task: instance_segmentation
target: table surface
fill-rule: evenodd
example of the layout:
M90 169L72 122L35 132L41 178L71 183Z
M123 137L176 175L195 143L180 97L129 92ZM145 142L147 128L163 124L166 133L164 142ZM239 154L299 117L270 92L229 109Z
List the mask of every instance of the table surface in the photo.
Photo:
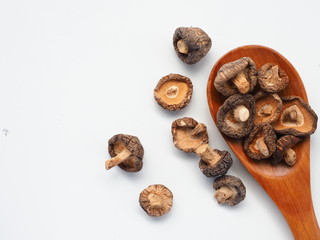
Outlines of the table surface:
M235 207L219 205L213 197L212 179L207 178L199 171L197 155L180 152L172 145L171 124L175 119L187 116L207 125L211 144L214 148L230 150L211 119L206 98L206 85L211 70L215 62L226 52L236 47L249 44L258 44L270 47L281 53L294 65L304 82L311 106L319 115L320 64L319 1L269 1L263 4L253 0L235 1L110 1L68 0L44 1L2 0L0 4L0 175L0 236L1 240L80 239L214 239L220 237L227 239L292 239L292 235L282 215L268 196L233 154L234 163L229 173L242 179L247 188L247 198ZM104 162L109 156L107 149L107 140L117 133L131 134L139 137L145 149L144 166L139 173L127 173L117 167L106 172ZM154 101L153 90L159 79L170 73L178 73L189 77L193 82L194 90L191 102L185 109L177 112L170 112L163 109ZM213 45L206 57L195 65L186 65L177 57L172 45L172 36L176 28L182 26L201 27L212 39ZM174 194L173 208L168 214L159 218L150 218L139 206L138 199L140 192L148 186L157 183L165 184ZM320 136L319 130L311 138L311 180L312 194L316 216L320 217Z

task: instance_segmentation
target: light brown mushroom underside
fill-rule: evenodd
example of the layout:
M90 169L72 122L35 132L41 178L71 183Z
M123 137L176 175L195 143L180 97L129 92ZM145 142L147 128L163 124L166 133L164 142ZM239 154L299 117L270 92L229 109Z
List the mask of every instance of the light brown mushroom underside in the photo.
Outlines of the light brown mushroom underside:
M169 81L162 84L157 92L154 93L157 98L161 98L163 102L167 103L169 105L175 104L179 104L183 101L186 96L188 92L188 86L185 82L177 81Z

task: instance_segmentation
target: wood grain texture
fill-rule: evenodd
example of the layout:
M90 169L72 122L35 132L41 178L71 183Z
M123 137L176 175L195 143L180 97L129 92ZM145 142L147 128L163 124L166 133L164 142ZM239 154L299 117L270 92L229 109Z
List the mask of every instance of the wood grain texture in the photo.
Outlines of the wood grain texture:
M285 217L290 227L295 239L320 239L320 231L314 211L312 202L310 184L310 137L305 138L303 142L299 143L295 148L297 156L297 162L292 168L284 164L272 165L267 161L256 161L249 159L243 150L242 141L230 138L222 134L227 143L238 158L274 201ZM263 46L253 45L249 45L237 48L227 53L217 61L213 68L209 77L207 88L207 99L211 115L215 123L217 122L216 113L226 98L214 89L214 80L218 71L223 64L236 60L242 57L251 57L256 64L258 69L264 64L268 62L278 64L287 74L290 80L289 87L278 95L283 96L295 95L299 96L308 103L307 95L302 81L298 73L289 61L280 54L274 50Z

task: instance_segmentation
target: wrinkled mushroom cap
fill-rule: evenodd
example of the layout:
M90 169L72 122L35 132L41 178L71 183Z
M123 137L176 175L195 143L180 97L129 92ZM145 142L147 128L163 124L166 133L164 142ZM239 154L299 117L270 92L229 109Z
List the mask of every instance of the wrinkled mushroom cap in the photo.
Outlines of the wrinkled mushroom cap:
M292 135L286 135L277 140L276 149L272 157L271 163L276 164L283 160L285 157L286 152L285 154L286 149L288 149L294 147L300 140L301 139Z
M173 37L173 45L178 57L184 62L188 64L194 64L199 61L207 54L211 47L212 43L210 38L202 29L194 27L180 27L175 30ZM180 47L180 42L183 47Z
M272 126L268 123L261 123L257 125L255 125L255 126L250 134L244 142L244 148L246 152L249 157L256 160L265 159L269 157L275 152L276 148L276 139L277 139L276 135L273 130Z
M140 205L149 216L156 217L162 216L171 210L173 201L173 194L168 188L161 184L155 184L149 186L140 193L139 200Z
M226 135L233 138L240 138L245 136L249 134L252 129L254 125L255 107L255 101L253 97L249 94L245 95L235 94L226 99L224 103L219 108L217 114L217 126L220 131ZM246 121L242 122L237 121L234 116L234 110L239 106L244 106L248 109L249 113L249 117Z
M223 201L219 201L218 197L216 195L216 199L217 197L219 203L226 203L230 205L231 206L233 206L239 203L243 200L245 199L246 193L246 189L244 185L240 179L236 177L229 175L225 175L223 176L218 177L214 180L213 187L216 191L217 190L224 188L231 190L233 194L226 199L223 199Z
M203 124L198 122L192 118L188 117L183 117L185 118L178 119L174 121L173 121L171 129L172 134L175 147L185 152L195 152L198 147L203 144L208 143L208 135L206 126Z
M128 172L137 172L141 170L143 165L143 161L142 161L144 153L144 150L138 138L134 136L123 134L117 134L112 137L108 142L108 150L111 157L114 157L120 153L124 148L128 150L132 153L128 159L118 165L120 168Z
M217 73L217 75L214 81L214 85L217 90L225 96L230 96L234 94L241 93L245 94L251 92L255 88L257 81L257 75L256 66L252 59L248 57L243 57L233 62L227 63L222 66ZM248 85L245 88L244 92L239 91L239 88L235 84L235 80L241 74L245 77Z
M210 177L215 177L221 175L225 175L230 168L232 166L233 162L231 155L228 151L221 151L217 149L214 149L215 152L219 155L220 155L220 159L215 164L211 166L201 159L199 162L199 167L205 176Z
M179 110L187 106L191 99L193 91L193 86L191 80L187 77L183 76L179 74L169 74L160 79L154 90L154 97L158 104L165 109L173 111Z
M300 136L308 136L314 133L317 127L317 122L318 118L316 114L307 103L303 101L299 96L295 96L282 97L283 107L282 112L279 119L273 123L273 127L276 133L289 135Z
M270 63L266 63L259 69L258 74L259 85L264 91L273 93L281 91L287 87L289 83L289 78L287 75L278 65Z

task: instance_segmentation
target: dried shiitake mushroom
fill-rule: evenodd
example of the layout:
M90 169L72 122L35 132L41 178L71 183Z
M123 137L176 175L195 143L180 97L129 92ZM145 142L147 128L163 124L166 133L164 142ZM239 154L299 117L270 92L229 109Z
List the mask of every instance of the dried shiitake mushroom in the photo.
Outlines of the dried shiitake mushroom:
M175 30L173 37L173 42L174 48L179 58L184 62L188 64L194 64L199 61L207 54L211 47L212 43L210 38L202 29L193 27L180 27Z
M276 149L273 155L271 160L273 164L276 164L283 160L290 166L294 165L296 161L296 153L293 148L300 140L301 139L292 135L286 135L284 136L283 136L279 139L277 141Z
M276 139L277 139L276 135L273 130L272 126L268 123L261 123L257 125L256 124L249 136L245 139L244 144L244 148L248 156L253 159L258 160L265 159L269 157L275 152L276 148Z
M203 124L198 122L192 118L188 117L183 117L185 118L178 119L172 122L171 130L175 147L185 152L195 152L198 147L204 144L208 143L208 138L207 127Z
M260 87L264 90L264 91L273 93L281 91L287 87L289 83L289 78L285 72L278 65L270 63L266 63L259 69L258 74L258 79Z
M187 77L183 76L179 74L170 74L161 78L156 86L154 90L154 97L158 104L165 109L174 111L179 110L187 106L191 99L193 91L193 86L191 80Z
M303 101L299 96L295 96L282 97L283 107L282 112L279 119L273 123L273 127L276 133L289 135L300 136L308 136L314 133L317 127L317 122L318 118L316 114L307 103Z
M257 124L265 122L271 123L276 121L280 116L282 108L282 101L280 97L276 94L270 94L265 92L259 91L254 97L256 101L256 111L254 123Z
M134 136L123 134L117 134L112 137L108 142L109 148L108 146L109 153L112 158L106 161L105 164L106 169L108 170L113 167L118 165L122 169L128 172L137 172L141 170L143 165L142 158L143 160L144 150L138 138Z
M252 129L254 125L255 107L255 100L251 95L247 94L245 95L235 94L226 99L224 103L219 108L217 114L217 126L220 131L230 137L235 138L240 138L245 136L249 134Z
M149 186L140 193L139 200L140 205L149 216L156 217L162 216L171 210L173 202L173 194L168 188L161 184L155 184Z
M214 81L214 85L217 90L225 96L230 96L237 93L245 94L251 92L255 88L257 81L257 75L256 66L252 59L248 57L243 57L233 62L227 63L222 66L217 73L217 75Z
M216 191L214 195L217 200L219 204L227 203L231 206L233 206L239 203L243 200L245 199L246 193L246 189L244 185L240 179L236 177L229 175L226 175L219 177L214 180L213 187Z

